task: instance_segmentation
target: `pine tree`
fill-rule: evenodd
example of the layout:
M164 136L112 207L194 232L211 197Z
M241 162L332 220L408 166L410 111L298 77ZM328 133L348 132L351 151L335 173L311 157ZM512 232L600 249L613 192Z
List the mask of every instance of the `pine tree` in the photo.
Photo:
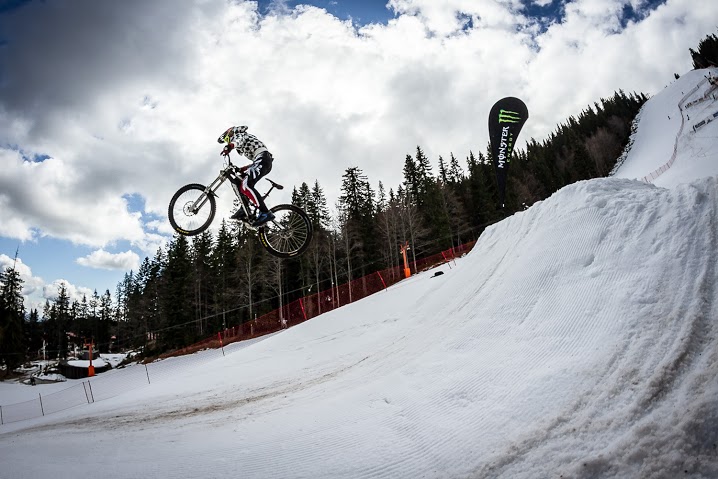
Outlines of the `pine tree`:
M52 357L59 349L59 344L58 340L59 336L57 332L58 326L57 321L57 317L54 304L50 303L49 299L46 299L43 309L42 317L43 319L43 334L45 342L45 357Z
M33 355L41 350L43 343L42 326L39 320L39 311L35 308L30 310L27 320L25 323L25 339L29 352Z
M451 152L450 160L450 164L449 168L448 177L449 183L454 184L458 184L464 180L464 174L462 169L456 157Z
M283 307L285 303L284 298L286 290L284 269L282 260L271 255L263 262L262 273L260 277L261 283L271 294L270 298L275 306L279 311L279 319L281 322L278 326L284 327L286 324L285 312Z
M496 207L498 196L493 193L496 191L493 168L488 159L481 153L476 158L471 151L467 160L468 168L468 200L470 216L469 223L475 227L484 227L495 218Z
M403 231L402 218L403 211L405 207L415 208L415 206L406 206L400 198L404 196L404 192L399 185L399 194L395 195L392 189L389 190L388 199L382 201L382 205L377 215L377 222L379 231L384 245L382 249L384 253L384 264L390 267L400 266L400 245L409 240L399 232ZM379 190L383 192L383 187ZM384 197L383 193L380 198Z
M411 155L406 155L403 171L404 178L403 185L408 201L416 204L420 195L420 182L418 172L418 168L416 163Z
M150 274L151 266L149 258L145 257L134 277L127 293L127 314L126 331L122 336L126 341L126 347L138 347L144 345L144 338L148 332L147 317L145 305L145 296L150 278Z
M237 275L235 259L236 255L236 246L234 242L233 237L225 221L223 220L219 229L216 242L211 257L212 275L215 279L216 283L214 290L214 310L222 314L216 317L218 322L222 329L227 328L228 324L227 312L230 308L232 293L236 288L234 279Z
M311 191L310 195L312 207L312 211L311 218L314 225L315 229L323 229L325 230L329 228L330 219L329 211L327 205L327 200L323 190L320 186L317 179Z
M195 316L197 323L197 334L201 337L207 333L207 324L208 318L213 311L210 304L213 293L214 280L211 267L212 236L209 231L206 231L193 238L191 251L194 293L193 296Z
M195 338L195 332L191 325L194 319L193 306L192 261L187 240L183 235L175 235L169 245L167 255L167 262L164 273L165 281L165 286L162 297L162 307L166 313L167 321L167 327L161 334L163 344L169 348L178 348L191 343Z
M63 359L67 358L69 344L68 343L68 333L70 330L72 319L70 312L70 299L67 292L67 288L64 282L61 282L58 288L58 294L55 300L55 305L58 329L57 330L58 337L57 339L59 358Z
M342 194L339 199L341 207L346 212L350 219L359 219L364 217L372 212L372 200L368 180L359 167L351 167L346 170L343 179L341 189Z
M433 181L431 170L432 170L429 159L426 156L421 148L417 145L416 162L416 172L417 180L419 183L419 188L418 193L420 197L426 194L429 186Z
M448 184L449 182L449 174L447 168L445 164L442 156L439 156L439 179L442 183L443 184Z
M88 321L89 333L97 345L97 349L102 353L108 353L108 342L100 342L99 331L99 322L98 311L100 299L97 290L95 289L88 302Z
M351 279L352 259L357 260L360 266L361 273L365 274L368 263L379 257L377 238L374 217L374 207L373 192L367 179L359 167L352 167L347 169L343 177L339 202L341 230L347 254L347 269Z
M114 313L112 297L108 288L100 298L99 305L99 312L98 333L97 338L99 343L103 345L107 344L107 351L112 352L114 351L113 347L115 346L111 332L114 328L112 323L113 321Z
M321 289L322 279L329 276L328 267L328 256L329 252L327 231L330 226L330 217L327 206L327 201L323 191L316 179L314 185L308 193L307 204L305 209L313 224L313 237L308 249L301 257L286 262L286 279L290 293L289 300L293 296L297 298L313 292L317 292ZM307 314L314 315L321 311L309 310ZM308 302L305 307L312 308L313 302ZM317 306L321 309L321 302Z
M24 335L24 320L25 315L24 300L22 294L22 286L23 282L15 268L8 267L4 272L0 272L0 359L6 366L5 375L9 374L24 362L26 346Z
M79 336L83 338L91 339L92 337L91 325L89 319L89 306L87 298L85 294L83 294L82 298L79 302L75 300L75 324L74 328Z
M242 311L245 319L249 320L254 319L258 312L255 305L258 301L258 293L260 280L262 276L263 266L262 256L256 241L244 230L238 238L235 259L237 265L236 282L237 288L233 290L233 304L244 304L249 305L247 309Z
M699 42L698 49L697 51L691 48L689 50L693 63L694 69L701 69L713 66L718 66L718 37L714 34L712 34L707 36Z

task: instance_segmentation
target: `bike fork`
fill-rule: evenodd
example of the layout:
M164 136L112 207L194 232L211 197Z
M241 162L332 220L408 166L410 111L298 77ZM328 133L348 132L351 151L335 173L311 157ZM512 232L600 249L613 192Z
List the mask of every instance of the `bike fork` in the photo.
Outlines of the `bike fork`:
M224 182L227 178L223 170L214 181L204 189L204 194L199 197L192 205L192 211L197 212L204 206L207 201L207 199L210 195L217 196L215 192Z

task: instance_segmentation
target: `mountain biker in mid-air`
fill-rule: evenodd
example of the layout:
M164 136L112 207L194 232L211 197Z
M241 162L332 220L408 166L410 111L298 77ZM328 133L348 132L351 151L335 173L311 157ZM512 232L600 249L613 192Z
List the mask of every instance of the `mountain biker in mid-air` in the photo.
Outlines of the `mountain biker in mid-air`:
M260 213L252 224L253 227L258 227L275 218L274 214L267 208L261 194L255 188L256 182L270 172L272 168L273 157L264 144L253 135L247 132L248 126L229 127L218 139L218 143L226 144L220 155L227 157L232 150L236 149L238 153L248 158L253 163L240 168L247 173L239 187L240 191L257 207ZM245 220L245 215L244 209L240 208L230 217L235 220Z

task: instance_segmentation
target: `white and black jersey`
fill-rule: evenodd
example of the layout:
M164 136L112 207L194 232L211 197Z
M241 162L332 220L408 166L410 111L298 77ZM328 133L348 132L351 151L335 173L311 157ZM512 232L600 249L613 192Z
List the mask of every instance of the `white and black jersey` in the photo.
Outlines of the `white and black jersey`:
M237 152L246 157L251 161L254 161L263 151L268 151L263 142L253 135L247 132L248 126L238 126L233 128L233 135L231 141L235 144L235 148Z
M273 158L271 154L263 143L253 135L247 132L248 126L238 126L227 129L218 139L218 143L223 143L232 144L233 148L240 154L248 158L253 163L246 168L246 172L239 187L240 191L258 208L260 212L266 213L268 209L264 203L262 195L256 190L255 186L256 182L270 172L272 168ZM226 147L222 154L226 156L231 150Z

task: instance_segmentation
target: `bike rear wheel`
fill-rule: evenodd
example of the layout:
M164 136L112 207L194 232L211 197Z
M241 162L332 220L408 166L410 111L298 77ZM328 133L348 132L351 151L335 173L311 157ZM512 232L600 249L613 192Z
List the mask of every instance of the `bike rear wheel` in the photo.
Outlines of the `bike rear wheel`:
M280 258L290 258L302 254L308 247L311 241L313 232L311 221L305 212L297 206L288 204L274 206L270 211L276 216L273 220L259 228L258 235L262 245L270 254Z
M179 189L173 196L169 204L168 211L168 218L174 230L183 235L188 236L193 236L202 232L207 229L213 220L216 212L216 201L214 196L204 194L205 186L198 184L189 184ZM198 209L193 209L193 205L201 198L205 198L205 200Z

